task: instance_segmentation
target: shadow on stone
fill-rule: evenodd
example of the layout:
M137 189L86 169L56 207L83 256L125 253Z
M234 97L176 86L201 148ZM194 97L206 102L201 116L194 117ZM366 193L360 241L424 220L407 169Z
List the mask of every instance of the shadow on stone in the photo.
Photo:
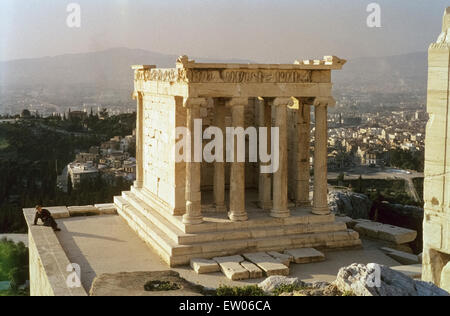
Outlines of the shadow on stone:
M204 292L204 287L191 283L180 277L176 271L170 271L146 272L124 272L113 274L103 274L95 279L90 291L90 296L202 296Z

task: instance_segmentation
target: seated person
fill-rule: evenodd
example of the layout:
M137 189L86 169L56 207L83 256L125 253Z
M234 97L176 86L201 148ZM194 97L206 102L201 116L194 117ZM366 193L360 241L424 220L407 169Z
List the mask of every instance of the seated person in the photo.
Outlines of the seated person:
M34 221L34 225L38 225L37 224L39 218L43 222L44 226L51 227L56 232L62 231L58 228L58 226L55 220L49 211L45 209L42 209L42 206L38 205L37 207L36 205L36 213Z

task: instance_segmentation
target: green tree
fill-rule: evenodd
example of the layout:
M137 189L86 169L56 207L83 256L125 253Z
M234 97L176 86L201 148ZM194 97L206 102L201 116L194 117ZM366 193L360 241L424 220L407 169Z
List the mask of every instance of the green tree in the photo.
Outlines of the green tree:
M29 271L28 262L28 250L23 243L14 244L16 243L4 239L0 241L0 280L7 280L11 282L11 286L14 290L25 283L28 279L28 269Z

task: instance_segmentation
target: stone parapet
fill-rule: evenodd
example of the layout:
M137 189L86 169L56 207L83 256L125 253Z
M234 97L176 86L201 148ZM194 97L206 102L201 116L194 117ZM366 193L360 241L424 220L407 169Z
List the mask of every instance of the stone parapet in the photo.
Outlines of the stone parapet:
M66 271L72 266L63 249L58 239L53 231L50 227L38 226L33 226L35 211L34 209L24 209L24 215L29 229L28 233L29 239L29 256L30 278L30 292L31 296L88 296L83 287L70 288L67 281L70 277L72 270Z

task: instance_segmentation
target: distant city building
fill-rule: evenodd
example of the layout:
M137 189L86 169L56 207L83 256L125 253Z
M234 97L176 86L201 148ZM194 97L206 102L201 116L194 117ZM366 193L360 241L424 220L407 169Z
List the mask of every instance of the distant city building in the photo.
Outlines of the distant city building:
M99 174L99 170L94 166L93 162L80 163L74 162L76 163L70 163L68 166L68 177L69 175L71 181L74 188L79 185L83 181L89 179L94 179Z
M87 118L87 112L81 111L73 111L69 112L69 119L72 120L76 119L77 120L83 120Z
M31 118L31 112L29 110L25 109L23 110L22 111L20 117L26 119Z
M98 158L98 154L88 153L80 153L76 155L76 160L74 161L80 163L95 162Z
M124 137L116 136L98 146L91 146L88 152L77 153L75 161L68 166L68 172L74 187L78 184L85 178L92 177L100 174L104 180L109 183L113 184L116 179L120 177L130 181L134 181L136 177L136 159L129 154L128 150L136 141L135 135L131 135Z

